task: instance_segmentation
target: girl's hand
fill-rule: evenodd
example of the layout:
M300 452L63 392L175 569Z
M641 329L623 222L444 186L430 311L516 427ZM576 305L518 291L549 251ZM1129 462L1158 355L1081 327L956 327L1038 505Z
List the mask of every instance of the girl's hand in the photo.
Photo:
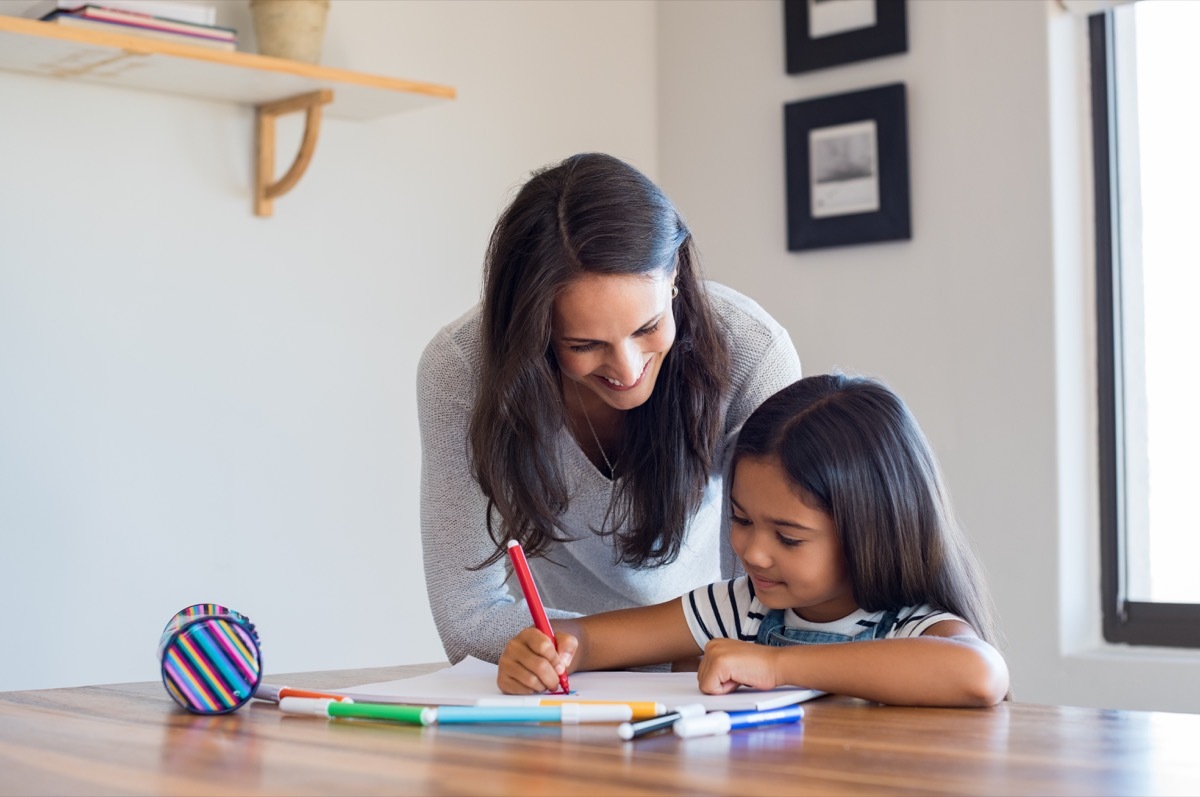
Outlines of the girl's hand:
M578 639L572 634L556 631L555 635L558 645L557 652L553 641L534 627L528 627L521 632L508 643L498 662L497 684L501 691L507 694L523 695L559 689L559 674L571 672L570 666L578 648Z
M706 694L724 694L732 691L742 685L756 689L768 690L780 686L776 672L776 654L782 649L730 639L714 639L707 644L698 672L699 689Z

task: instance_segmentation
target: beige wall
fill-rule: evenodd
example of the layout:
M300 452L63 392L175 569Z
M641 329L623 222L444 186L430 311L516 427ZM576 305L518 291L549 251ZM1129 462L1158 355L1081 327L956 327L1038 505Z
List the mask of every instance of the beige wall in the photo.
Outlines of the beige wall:
M656 171L654 8L649 2L392 2L336 0L330 14L324 63L380 74L454 85L460 98L451 103L366 123L326 120L311 169L266 221L250 214L252 115L247 108L0 73L0 603L8 607L0 658L0 690L156 678L155 645L167 618L193 601L220 601L250 616L261 630L267 671L377 665L442 659L425 596L418 532L419 446L415 413L415 366L425 340L477 300L481 257L496 214L530 169L581 150L604 150ZM248 30L245 1L221 4L221 20ZM294 154L300 130L290 117L280 131L280 149ZM26 3L4 1L0 13L14 13Z
M961 519L988 572L1001 619L1017 700L1200 712L1200 694L1194 689L1200 658L1192 652L1121 648L1100 643L1096 520L1090 255L1087 116L1082 23L1053 2L997 0L909 0L909 52L794 76L784 74L781 2L661 3L659 9L661 180L690 219L711 275L756 296L790 330L808 374L836 369L882 376L908 399L938 452ZM795 253L786 252L782 105L786 102L895 82L907 84L913 228L913 240Z
M779 0L692 0L688 2L334 2L324 63L457 86L458 101L365 124L328 121L310 172L267 221L249 214L251 113L243 108L0 73L0 602L9 607L0 655L0 690L154 678L157 633L175 611L194 601L222 601L251 616L261 629L268 671L428 661L442 656L428 613L419 558L414 368L425 339L476 299L481 254L495 215L529 169L581 150L609 150L660 178L696 231L710 275L754 295L790 329L809 374L836 368L883 376L909 400L937 448L961 516L991 576L1020 700L1200 711L1193 654L1116 650L1099 645L1090 434L1085 136L1073 23L1051 0L909 0L910 52L793 77L784 74ZM908 84L914 240L800 254L785 252L782 164L782 103L899 80ZM221 2L222 20L248 30L244 0ZM296 145L297 126L282 127L280 149ZM0 0L0 13L16 13L25 0Z

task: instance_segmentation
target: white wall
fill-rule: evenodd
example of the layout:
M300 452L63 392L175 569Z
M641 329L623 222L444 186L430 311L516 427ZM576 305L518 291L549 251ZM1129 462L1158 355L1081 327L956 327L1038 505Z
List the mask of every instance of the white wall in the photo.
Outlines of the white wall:
M609 150L660 178L696 231L710 274L757 297L791 330L809 374L837 368L883 376L909 400L940 454L957 506L992 580L1019 700L1200 712L1192 653L1115 650L1099 645L1091 440L1086 158L1073 23L1051 2L909 0L910 52L793 77L783 74L782 4L777 0L664 2L394 2L335 0L324 63L457 86L458 101L366 124L327 121L310 173L266 221L250 214L251 113L246 109L0 73L0 595L6 611L0 659L0 690L156 678L153 645L170 614L194 601L221 600L251 616L261 629L268 672L428 661L442 656L425 604L417 528L418 459L413 376L422 343L477 296L481 254L494 217L528 169L581 150ZM908 83L914 240L796 254L785 252L782 103L898 80ZM227 0L221 18L247 29L244 1ZM0 0L0 14L24 4Z
M661 182L681 207L699 240L710 275L755 295L791 332L808 374L836 369L882 376L908 400L939 453L960 516L986 568L1006 637L1015 697L1024 701L1200 712L1200 658L1193 653L1102 646L1099 631L1092 352L1087 127L1080 23L1051 2L909 0L909 52L795 76L784 74L781 2L753 2L662 3L659 7ZM913 240L797 253L786 252L782 105L787 102L894 82L907 83L913 223Z
M530 169L582 150L606 150L656 172L655 9L650 2L391 2L336 0L329 18L324 64L456 86L457 101L368 123L325 121L314 161L298 188L277 202L271 220L251 215L252 112L248 108L0 73L0 603L6 607L0 649L0 690L158 678L154 648L165 621L190 602L220 601L250 616L260 629L267 672L434 661L444 658L426 604L417 526L419 465L414 374L424 341L477 300L482 253L495 216ZM246 3L223 2L219 20L249 31ZM280 147L291 160L300 135L291 117L281 124ZM3 0L0 13L16 14L27 2Z

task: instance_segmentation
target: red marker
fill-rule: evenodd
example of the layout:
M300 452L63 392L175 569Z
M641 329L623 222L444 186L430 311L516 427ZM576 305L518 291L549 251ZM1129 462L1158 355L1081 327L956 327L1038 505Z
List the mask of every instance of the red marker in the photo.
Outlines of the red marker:
M556 639L542 603L522 548L517 540L510 540L507 545L507 550L519 581L536 628L552 640L557 650ZM563 694L570 694L568 678L565 672L559 676L559 681Z

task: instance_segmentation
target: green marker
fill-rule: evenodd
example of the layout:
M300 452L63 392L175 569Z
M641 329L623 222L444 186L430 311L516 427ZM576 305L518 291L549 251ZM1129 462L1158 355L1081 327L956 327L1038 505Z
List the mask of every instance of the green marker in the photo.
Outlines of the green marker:
M386 720L424 726L434 724L437 716L436 709L426 706L415 706L384 704L344 703L337 700L318 698L283 697L279 703L280 710L288 714L311 715L328 718L358 718Z

